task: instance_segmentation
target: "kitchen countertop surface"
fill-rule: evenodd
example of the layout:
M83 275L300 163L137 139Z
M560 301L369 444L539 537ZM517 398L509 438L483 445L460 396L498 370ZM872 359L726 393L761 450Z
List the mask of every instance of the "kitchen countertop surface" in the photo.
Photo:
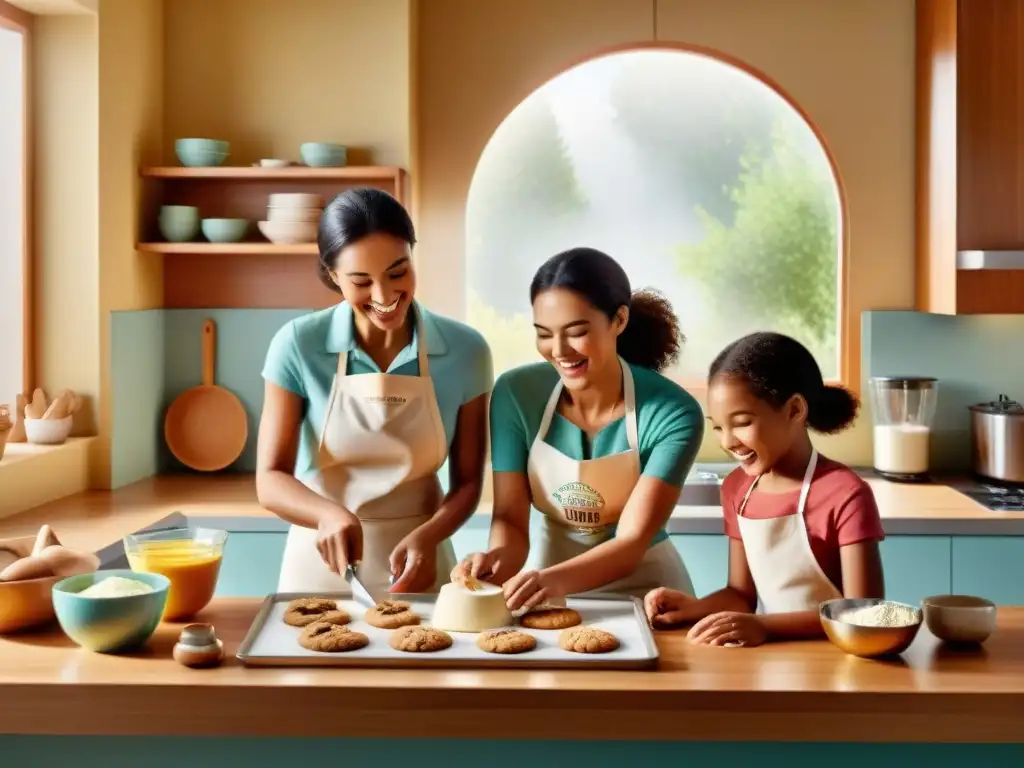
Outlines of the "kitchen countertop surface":
M101 655L78 649L55 628L0 638L0 732L28 734L138 734L391 737L555 738L684 740L1020 742L1024 709L1024 608L1000 608L997 633L978 651L955 651L944 647L923 628L909 650L895 662L868 661L847 656L824 640L733 649L690 646L681 631L658 634L660 669L640 672L497 670L393 670L305 668L244 668L233 657L260 604L258 599L216 599L198 619L214 623L227 651L226 664L214 670L189 670L169 658L180 625L161 625L145 650L132 656Z
M0 538L34 535L43 523L51 525L65 545L95 551L119 541L126 534L146 528L175 513L204 520L205 524L237 530L286 531L286 524L257 504L252 474L211 475L170 475L153 477L114 491L86 491L0 520ZM1024 513L990 511L950 487L942 484L902 485L870 477L886 531L889 535L1024 535ZM720 506L678 506L668 526L669 533L722 534L722 514ZM490 510L483 506L476 516L485 519Z

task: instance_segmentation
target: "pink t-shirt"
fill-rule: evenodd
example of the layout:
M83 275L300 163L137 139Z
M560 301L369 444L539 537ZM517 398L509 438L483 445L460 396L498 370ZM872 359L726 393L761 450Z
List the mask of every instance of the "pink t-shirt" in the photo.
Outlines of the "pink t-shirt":
M868 540L883 540L884 534L877 505L869 485L848 467L820 455L805 507L805 522L809 535L812 550L823 571L837 588L842 589L841 547ZM741 539L737 515L744 496L754 479L738 468L725 478L721 490L725 532L730 538ZM768 519L797 513L800 489L780 494L761 493L755 487L743 513L750 519Z

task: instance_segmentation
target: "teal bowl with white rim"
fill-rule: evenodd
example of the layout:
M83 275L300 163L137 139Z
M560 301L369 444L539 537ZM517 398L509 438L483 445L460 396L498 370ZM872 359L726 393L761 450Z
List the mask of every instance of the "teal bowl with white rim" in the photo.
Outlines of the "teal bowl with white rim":
M175 140L175 154L184 167L213 167L222 165L229 155L229 141L199 138L184 138Z
M249 220L233 218L207 218L202 220L201 227L203 234L210 243L235 243L241 241L249 228Z
M165 205L161 207L158 216L158 225L161 235L169 242L190 242L196 238L200 230L200 221L199 208L191 206Z
M135 572L129 569L113 569L68 577L54 584L52 591L53 604L57 620L65 634L79 646L98 653L119 653L137 649L145 645L158 626L166 603L170 582L167 577L159 574ZM112 597L99 597L83 596L81 592L94 584L115 576L146 583L153 589L150 593Z
M311 167L344 167L347 163L347 146L323 142L307 142L300 145L300 154L305 164Z

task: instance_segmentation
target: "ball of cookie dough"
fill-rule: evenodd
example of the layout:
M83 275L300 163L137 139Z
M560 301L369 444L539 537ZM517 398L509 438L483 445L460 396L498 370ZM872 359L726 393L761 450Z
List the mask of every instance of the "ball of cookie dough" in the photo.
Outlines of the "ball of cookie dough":
M591 627L580 626L567 629L559 634L559 645L562 650L577 653L594 654L607 653L613 651L619 647L619 640L609 632Z
M440 651L451 647L453 641L450 635L440 630L428 627L418 626L405 626L393 631L389 640L389 644L393 649L405 652L418 653L428 653Z
M331 615L332 624L347 624L351 619L346 612L338 608L335 601L327 598L301 598L290 601L282 620L289 625L301 627L309 625L323 617L327 614Z
M560 607L558 608L548 608L532 610L520 617L520 624L528 628L544 630L558 630L576 626L582 623L582 616L576 611L570 608Z
M353 631L343 626L323 621L317 621L305 627L300 634L298 641L303 648L311 651L329 653L336 653L353 651L365 647L369 644L369 638L364 634Z
M498 629L484 632L479 635L476 642L478 647L485 652L497 654L516 654L523 653L533 650L536 646L536 639L530 634L513 629Z
M383 629L395 629L420 624L420 617L413 613L410 604L403 601L383 600L366 612L365 621L372 626Z

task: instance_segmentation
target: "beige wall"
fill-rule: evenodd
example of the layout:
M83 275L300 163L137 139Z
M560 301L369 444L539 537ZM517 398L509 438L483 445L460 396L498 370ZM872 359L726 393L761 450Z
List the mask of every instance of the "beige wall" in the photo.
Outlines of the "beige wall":
M50 393L69 387L82 396L86 405L76 417L75 434L95 434L100 387L99 274L98 190L99 158L98 18L87 15L37 17L35 26L34 93L35 208L37 383Z
M232 143L232 164L247 163L268 156L299 160L298 146L305 141L334 141L367 150L373 163L407 166L410 152L409 20L410 0L175 0L166 4L166 43L164 95L164 145L168 161L172 158L175 138L194 136L226 139ZM367 162L366 152L355 152L351 162Z
M95 444L90 480L92 487L110 487L112 481L111 460L112 411L110 377L110 312L120 310L135 310L159 307L162 302L162 263L158 258L136 254L135 247L144 190L137 169L160 163L163 120L163 0L103 0L100 8L99 61L100 104L99 158L101 171L99 183L100 287L100 350L101 391L98 438Z
M75 434L99 434L91 444L89 479L93 487L106 487L110 481L109 311L159 306L161 299L161 263L138 258L134 248L141 191L137 170L141 164L159 161L162 119L162 0L104 0L101 15L43 15L38 17L35 68L36 228L39 385L51 393L66 386L83 395L86 406L76 418Z
M914 0L859 0L852 2L804 0L658 0L657 40L711 47L735 57L764 72L791 94L822 130L837 161L847 194L849 256L846 296L852 332L859 337L861 310L913 307ZM655 17L652 4L633 0L522 0L516 3L489 3L472 0L429 0L419 8L417 164L413 170L419 189L421 288L424 300L449 314L462 315L463 210L474 166L493 130L526 95L570 64L611 46L652 41ZM870 433L863 421L843 436L821 440L822 448L838 459L853 463L870 462ZM701 458L707 461L722 458L709 432Z

